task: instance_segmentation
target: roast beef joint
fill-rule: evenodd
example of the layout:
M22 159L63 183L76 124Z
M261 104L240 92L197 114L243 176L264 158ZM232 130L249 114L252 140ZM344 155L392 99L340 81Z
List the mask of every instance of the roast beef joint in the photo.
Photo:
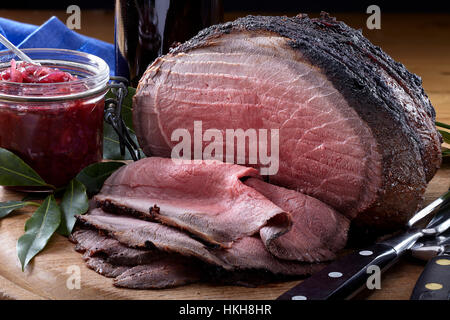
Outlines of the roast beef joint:
M85 215L78 217L78 227L71 237L89 267L114 280L115 286L140 289L157 289L204 281L231 284L254 285L266 281L307 275L319 270L345 247L350 225L385 232L397 230L421 206L425 188L441 164L441 137L435 126L435 112L422 86L421 79L367 40L361 33L324 13L313 19L304 14L293 17L249 16L205 29L196 36L155 60L142 77L133 100L133 121L137 138L147 158L123 166L108 178L99 194L94 197L95 206ZM237 133L245 133L239 150Z

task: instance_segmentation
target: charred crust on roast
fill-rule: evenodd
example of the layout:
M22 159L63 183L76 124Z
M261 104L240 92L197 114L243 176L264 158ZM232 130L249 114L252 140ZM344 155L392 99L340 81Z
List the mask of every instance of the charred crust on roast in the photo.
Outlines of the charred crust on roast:
M97 207L101 207L104 211L120 215L126 215L134 217L143 220L149 221L153 221L154 216L149 216L129 207L118 204L113 202L109 200L104 200L100 201L96 201Z

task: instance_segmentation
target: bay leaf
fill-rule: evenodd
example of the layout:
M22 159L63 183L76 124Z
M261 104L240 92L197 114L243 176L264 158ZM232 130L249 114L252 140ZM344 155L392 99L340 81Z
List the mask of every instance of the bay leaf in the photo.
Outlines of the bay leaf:
M13 153L6 149L0 148L0 185L5 186L44 186L53 187L45 182L36 172L21 159Z
M446 124L441 122L436 121L435 123L437 127L441 127L443 128L450 129L450 124Z
M119 138L117 134L112 127L112 126L105 122L104 124L103 135L104 138L103 143L103 158L109 160L133 160L128 150L125 147L125 154L123 157L120 152L120 145ZM136 145L138 145L137 139L134 133L130 131L130 136Z
M5 202L0 202L0 219L5 217L16 210L20 209L24 207L32 205L37 206L35 205L39 206L39 204L31 202L21 201L9 201Z
M51 237L59 227L61 220L61 211L53 195L51 195L46 198L42 204L27 221L25 225L25 234L18 239L17 246L17 253L22 266L22 271L26 267L31 260L40 252L44 249Z
M86 188L87 194L90 196L94 195L98 193L102 187L106 179L114 172L126 163L121 162L117 162L112 161L108 162L102 162L93 164L83 169L76 177L77 180L83 184Z
M450 144L450 132L445 131L443 130L439 130L439 131L442 136L445 143Z
M80 215L86 213L89 207L89 204L85 186L82 183L75 179L72 179L68 185L62 199L60 203L61 214L61 223L58 231L61 235L68 236L70 235L75 224L76 220L75 216Z

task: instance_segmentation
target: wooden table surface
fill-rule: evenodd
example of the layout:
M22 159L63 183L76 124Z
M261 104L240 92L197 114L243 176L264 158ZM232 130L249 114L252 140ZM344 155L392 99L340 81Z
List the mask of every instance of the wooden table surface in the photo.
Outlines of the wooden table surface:
M116 289L106 289L112 286L109 281L89 270L82 268L82 274L89 274L89 281L86 285L91 290L66 293L61 281L65 281L63 266L70 262L76 263L85 268L80 255L72 251L72 246L60 236L55 236L51 241L48 248L38 256L27 272L21 273L15 254L15 241L21 234L26 215L18 214L0 221L0 299L84 298L96 298L98 292L91 288L101 282L108 284L97 298L213 298L253 298L272 299L295 282L271 285L255 289L228 287L212 287L208 285L199 285L187 286L182 291L175 289L151 292ZM336 15L339 19L356 28L362 28L364 34L373 42L381 47L395 59L406 65L408 69L422 77L424 87L436 110L438 121L450 123L450 14L382 14L382 30L368 30L365 26L367 15L354 13L348 14L341 13ZM410 258L405 258L385 274L382 283L382 289L363 293L357 298L380 299L408 299L414 284L423 268L423 263ZM94 11L82 11L81 33L113 43L113 13L109 11L92 10ZM0 17L36 24L40 24L55 14L63 21L68 17L63 11L0 10ZM450 179L450 165L446 163L427 189L427 198L428 202L449 188ZM11 193L0 187L0 202L9 199L20 199L20 194ZM225 20L232 20L243 13L226 13ZM61 283L57 284L49 282L49 277L55 277ZM61 254L67 254L68 261L60 261ZM46 271L44 266L50 266ZM289 15L293 13L279 13Z

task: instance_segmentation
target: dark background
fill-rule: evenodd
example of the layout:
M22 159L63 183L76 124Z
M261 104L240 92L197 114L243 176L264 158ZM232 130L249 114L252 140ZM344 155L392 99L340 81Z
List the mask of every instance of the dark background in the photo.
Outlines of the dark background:
M374 4L379 5L383 12L450 12L450 1L381 1L366 1L322 0L229 0L224 0L224 11L271 11L275 12L279 11L302 12L317 12L322 10L332 12L364 12L369 5ZM27 0L11 1L3 0L0 9L12 8L21 9L64 9L73 4L79 5L82 8L92 8L113 9L114 5L114 0L63 0L59 1L49 0ZM192 0L196 2L201 0Z

